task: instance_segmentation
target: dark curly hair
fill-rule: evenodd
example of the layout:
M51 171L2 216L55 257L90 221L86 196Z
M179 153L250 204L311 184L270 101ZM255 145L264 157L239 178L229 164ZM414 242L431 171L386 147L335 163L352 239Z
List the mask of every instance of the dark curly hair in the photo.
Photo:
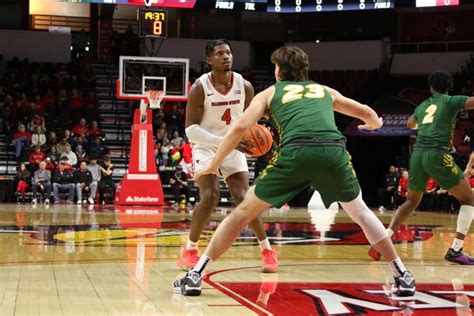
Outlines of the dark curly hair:
M453 89L453 78L449 72L445 71L435 71L429 76L427 80L428 86L434 90L439 93L447 93L451 90Z

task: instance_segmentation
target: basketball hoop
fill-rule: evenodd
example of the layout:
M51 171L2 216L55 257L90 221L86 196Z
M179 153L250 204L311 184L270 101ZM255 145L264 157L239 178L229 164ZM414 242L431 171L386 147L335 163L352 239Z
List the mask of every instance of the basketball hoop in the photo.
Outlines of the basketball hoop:
M160 108L160 104L164 96L165 96L165 92L161 90L148 90L146 91L145 91L148 101L150 109L158 109Z

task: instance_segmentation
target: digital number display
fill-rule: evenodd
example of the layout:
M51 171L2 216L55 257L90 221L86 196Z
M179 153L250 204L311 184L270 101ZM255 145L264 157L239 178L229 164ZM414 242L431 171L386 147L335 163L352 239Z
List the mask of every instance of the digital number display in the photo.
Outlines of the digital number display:
M284 13L316 12L335 11L360 10L387 9L394 8L394 1L384 0L268 0L267 12Z
M139 35L142 37L167 37L167 11L163 10L151 9L140 9L139 16Z
M452 6L456 6L460 5L459 0L416 0L416 7L433 7Z

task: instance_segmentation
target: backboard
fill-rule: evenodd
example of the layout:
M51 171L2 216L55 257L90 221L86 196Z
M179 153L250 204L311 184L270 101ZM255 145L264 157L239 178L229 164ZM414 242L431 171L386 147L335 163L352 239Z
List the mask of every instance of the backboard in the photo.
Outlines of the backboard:
M165 91L164 101L186 101L189 90L189 59L181 58L148 57L132 56L120 56L119 71L119 79L117 83L117 97L121 99L130 99L139 100L146 99L146 95L145 91L152 89Z

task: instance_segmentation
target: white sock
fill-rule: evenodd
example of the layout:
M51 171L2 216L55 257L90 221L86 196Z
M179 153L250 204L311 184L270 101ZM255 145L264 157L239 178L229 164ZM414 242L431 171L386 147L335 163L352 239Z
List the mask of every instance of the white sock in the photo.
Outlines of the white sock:
M263 240L259 241L258 242L260 246L261 251L265 250L266 249L272 250L271 249L271 247L268 237Z
M459 239L455 238L452 244L451 248L455 250L456 252L460 251L463 246L464 242L464 240Z
M211 258L204 254L202 254L197 264L193 267L191 271L197 272L202 275L206 268L208 268L212 263L213 262Z
M394 233L392 229L388 228L387 229L388 238L392 238L392 237Z
M198 242L194 242L188 239L185 246L186 250L197 249L198 249L198 245L199 241Z
M402 276L405 271L407 271L403 263L400 258L401 257L397 257L397 258L389 262L389 265L395 277L399 277Z
M459 234L467 235L468 232L471 225L472 220L474 216L474 207L469 205L461 205L457 219L457 227L456 232L461 233Z

